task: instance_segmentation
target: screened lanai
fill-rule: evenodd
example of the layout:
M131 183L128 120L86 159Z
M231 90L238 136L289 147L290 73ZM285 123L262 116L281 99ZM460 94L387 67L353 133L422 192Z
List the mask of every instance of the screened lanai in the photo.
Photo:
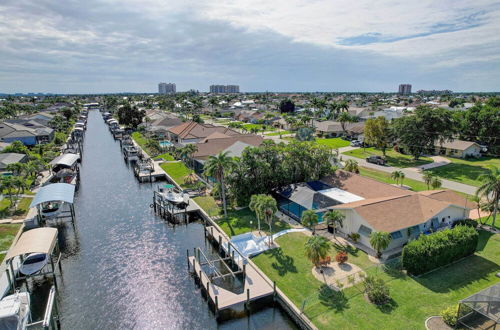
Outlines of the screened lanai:
M459 315L466 314L460 318L459 323L469 329L497 329L500 322L500 283L498 283L460 301L459 311Z

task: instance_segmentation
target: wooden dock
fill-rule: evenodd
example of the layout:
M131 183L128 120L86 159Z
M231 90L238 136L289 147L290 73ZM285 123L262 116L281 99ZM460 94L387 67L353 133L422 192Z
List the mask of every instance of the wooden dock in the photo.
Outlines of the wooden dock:
M203 271L201 262L197 256L188 256L188 259L190 271L196 275L200 281L200 285L203 287L211 301L214 304L216 313L223 310L242 304L248 305L252 301L272 295L275 291L274 287L263 277L256 271L252 265L248 264L244 258L234 259L235 251L239 253L232 245L225 236L220 233L217 229L212 226L207 226L206 231L207 237L211 238L219 243L219 249L223 249L227 256L232 256L232 261L237 264L244 276L244 287L242 293L235 293L214 284L212 282L209 276Z

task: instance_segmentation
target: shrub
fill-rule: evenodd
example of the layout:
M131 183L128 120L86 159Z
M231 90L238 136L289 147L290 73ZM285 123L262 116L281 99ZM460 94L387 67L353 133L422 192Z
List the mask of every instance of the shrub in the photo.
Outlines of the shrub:
M445 323L449 326L451 327L455 327L457 325L458 319L467 314L472 310L468 306L464 305L460 308L460 315L458 314L459 310L459 306L460 305L456 304L445 309L440 312L440 315Z
M358 233L352 233L348 235L348 238L352 240L352 241L356 243L357 242L358 242L360 238L360 234Z
M372 275L368 275L365 279L363 283L364 283L365 291L370 301L375 304L380 305L387 303L390 299L389 288L381 278L376 277Z
M403 248L402 257L402 265L410 274L419 275L434 269L445 265L474 253L478 242L478 234L476 230L469 226L463 226L459 225L450 230L448 229L428 235L422 235L416 240L411 241Z
M348 258L348 257L347 253L343 251L340 251L336 254L335 259L336 261L341 264L347 262Z
M459 225L468 226L475 228L478 226L478 222L476 220L468 219L461 219L463 220L458 220L454 222L452 226L453 228Z

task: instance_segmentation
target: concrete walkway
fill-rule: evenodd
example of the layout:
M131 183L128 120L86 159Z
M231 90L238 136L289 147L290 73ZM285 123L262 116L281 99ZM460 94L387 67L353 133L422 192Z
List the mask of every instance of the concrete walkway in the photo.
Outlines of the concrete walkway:
M452 162L448 159L444 157L440 156L428 156L434 161L431 163L422 165L415 168L415 169L424 170L430 169L438 167L447 165L451 163Z
M359 158L342 154L341 153L341 157L343 161L350 159L357 161L358 165L363 167L370 168L384 172L391 173L398 170L403 172L405 174L405 178L407 178L419 181L424 182L422 174L419 169L415 168L400 168L389 166L383 166L369 163L364 159ZM477 187L472 186L453 181L448 180L441 178L440 179L442 182L442 188L445 188L472 195L476 194ZM340 148L341 152L346 152L348 147Z

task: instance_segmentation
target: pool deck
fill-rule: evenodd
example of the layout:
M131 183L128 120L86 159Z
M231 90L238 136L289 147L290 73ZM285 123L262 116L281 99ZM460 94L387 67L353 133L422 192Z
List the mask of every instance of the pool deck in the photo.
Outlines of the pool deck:
M236 305L254 300L271 295L275 292L271 284L254 269L254 266L250 264L245 264L245 274L244 289L242 293L237 294L213 284L201 267L201 265L194 255L188 257L191 269L200 279L203 287L208 293L208 295L218 310L226 309ZM212 236L214 240L222 243L222 246L227 245L228 241L225 236L220 234L213 226L207 226L207 235ZM243 268L243 262L239 257L237 262L240 269Z

